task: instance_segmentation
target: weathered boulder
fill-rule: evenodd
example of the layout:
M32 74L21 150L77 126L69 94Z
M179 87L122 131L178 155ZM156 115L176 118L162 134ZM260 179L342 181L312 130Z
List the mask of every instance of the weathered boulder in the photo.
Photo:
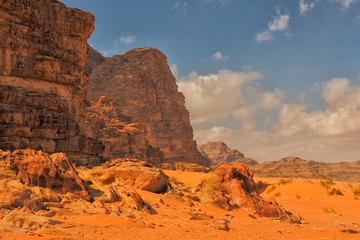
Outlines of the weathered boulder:
M233 162L237 162L242 163L248 166L255 165L259 164L254 160L250 158L245 157L244 154L235 149L231 149L223 142L208 142L208 143L201 145L198 146L198 149L201 154L205 157L209 159L210 159L210 165L212 166L216 166L222 164L230 163Z
M83 197L89 199L89 197L83 184L81 179L78 177L77 173L70 162L63 153L59 153L50 155L42 152L43 151L27 150L17 150L12 152L8 151L5 152L0 150L0 168L14 170L21 182L29 186L38 186L44 188L48 188L63 194L67 192L77 192Z
M89 77L90 87L88 93L88 99L91 101L97 101L102 96L106 96L114 100L118 103L120 111L124 114L131 117L131 122L145 124L146 128L146 139L153 148L160 148L164 155L165 162L191 162L206 166L209 166L209 160L203 157L197 150L195 141L193 139L193 130L190 124L189 118L189 114L185 106L185 100L183 94L179 92L175 79L167 63L166 56L157 49L149 48L142 48L127 51L121 55L108 58L103 62L93 69Z
M86 90L89 86L88 79L83 70L85 64L88 47L87 40L94 28L94 18L91 14L77 9L70 8L55 0L51 1L43 0L34 1L30 0L15 0L9 1L1 0L0 5L0 133L0 149L7 150L30 148L50 153L61 152L76 156L95 156L104 148L99 141L86 137L84 121L86 113Z
M144 160L158 166L159 164L163 162L163 155L159 149L151 147L146 138L146 128L145 124L131 123L131 118L121 113L121 110L116 102L107 97L101 96L98 102L92 104L88 109L88 113L85 122L89 136L100 140L104 143L105 147L104 151L100 155L106 159L111 160L119 158L135 158Z
M101 183L108 185L114 182L125 180L127 183L135 188L144 190L156 193L161 193L165 192L168 188L169 184L168 176L163 173L163 171L154 167L150 164L144 161L139 162L137 159L117 159L112 161L105 163L101 166L93 168L91 171Z
M303 220L298 216L286 210L274 201L269 201L265 200L257 194L254 181L253 180L253 173L244 164L238 163L221 164L214 168L213 172L217 178L217 182L212 184L219 184L213 188L215 200L220 207L229 208L233 208L240 207L245 209L252 213L265 217L271 217L295 223L301 223ZM205 185L202 187L206 187L206 183Z

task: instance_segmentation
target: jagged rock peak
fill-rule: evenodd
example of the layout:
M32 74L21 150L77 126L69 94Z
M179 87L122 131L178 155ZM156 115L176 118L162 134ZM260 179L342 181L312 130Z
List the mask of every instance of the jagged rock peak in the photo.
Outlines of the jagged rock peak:
M84 129L84 120L86 113L85 97L88 86L88 79L83 70L88 48L87 39L94 29L94 18L91 14L77 9L69 8L57 1L39 0L0 0L0 58L0 149L9 149L32 148L50 153L57 152L80 155L88 156L97 154L103 148L97 140L87 138Z
M88 99L91 101L97 101L102 96L106 96L116 101L123 114L131 117L131 121L137 123L145 124L146 128L146 139L152 147L158 148L163 152L165 162L192 162L207 166L210 162L200 154L193 139L193 130L190 124L189 117L189 113L185 106L185 100L183 94L178 91L178 87L175 79L167 63L167 59L165 55L157 49L146 47L127 51L121 55L117 55L110 58L106 58L104 62L98 65L89 76L89 80L91 85L88 92Z
M249 166L250 165L254 165L258 164L256 161L250 158L245 157L244 154L235 149L234 150L229 148L224 142L216 141L212 141L214 142L209 142L205 144L201 145L198 146L198 149L202 155L211 160L211 166L215 166L221 164L229 163L234 162L239 162Z

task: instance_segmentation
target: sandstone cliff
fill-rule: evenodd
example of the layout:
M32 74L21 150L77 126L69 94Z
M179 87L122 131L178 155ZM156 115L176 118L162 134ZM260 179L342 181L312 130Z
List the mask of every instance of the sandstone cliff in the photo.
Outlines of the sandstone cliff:
M225 143L221 142L208 142L208 143L201 145L198 146L198 149L203 156L209 159L210 159L211 166L216 166L222 164L234 162L237 162L242 163L248 166L258 164L256 161L250 158L246 158L243 153L242 153L235 149L233 150L228 147Z
M63 152L75 155L96 155L103 148L97 140L86 138L84 120L86 113L85 97L88 86L88 79L82 69L85 64L88 47L87 40L94 28L94 17L89 13L68 7L57 1L39 0L35 1L27 0L0 0L0 139L0 149L10 149L31 148L51 152Z
M100 140L104 143L105 147L104 151L100 155L107 159L122 158L126 157L129 158L135 158L144 160L158 166L163 162L163 157L161 151L157 148L151 147L146 139L146 129L145 124L134 123L130 123L131 118L122 114L116 102L102 95L97 103L92 103L88 109L88 113L85 122L89 136Z
M296 157L288 157L275 162L268 162L249 167L254 171L255 176L260 177L274 177L293 178L297 177L315 179L327 179L331 178L339 181L356 182L360 182L360 161L354 162L330 163L310 161L304 160L300 158Z
M97 101L102 96L106 96L114 100L118 103L120 109L123 114L131 117L131 122L145 124L146 128L146 139L152 147L160 148L164 155L165 162L192 162L204 165L209 165L209 161L199 153L193 140L193 130L190 124L189 118L189 114L185 107L185 102L183 94L178 91L175 79L171 72L167 62L166 56L156 49L150 48L143 48L130 50L119 56L115 56L111 58L106 58L104 62L98 65L91 73L89 79L91 85L88 92L88 99L91 101Z

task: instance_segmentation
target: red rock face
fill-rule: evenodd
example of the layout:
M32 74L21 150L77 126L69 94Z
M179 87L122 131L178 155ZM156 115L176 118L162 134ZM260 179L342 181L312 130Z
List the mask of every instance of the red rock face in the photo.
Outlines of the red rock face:
M49 153L60 152L79 154L94 155L101 151L102 147L97 141L85 137L84 120L86 113L85 97L88 86L88 79L82 69L85 63L88 46L87 39L93 31L94 17L89 13L67 7L58 1L36 0L0 0L0 52L0 149L11 149L30 148L42 150Z
M171 72L167 62L166 56L156 49L150 48L144 48L130 50L119 56L115 56L111 58L107 58L91 72L89 80L91 85L88 92L88 99L92 101L97 101L102 96L106 96L114 100L118 103L120 111L124 114L131 117L131 122L145 124L147 133L146 139L152 147L160 148L164 155L165 162L192 162L207 166L209 165L209 160L205 158L199 153L193 140L193 130L190 124L189 118L189 114L185 107L185 100L183 94L179 92L175 79Z
M88 113L85 122L89 136L100 140L104 143L105 148L101 155L103 157L110 160L118 158L135 158L144 160L157 166L163 162L163 155L158 148L153 148L148 142L146 138L146 128L145 124L134 123L130 123L131 118L121 113L117 103L109 98L102 95L97 103L92 103L88 109Z
M218 177L219 184L221 189L229 198L227 203L232 207L238 206L248 210L253 213L257 214L264 217L271 217L292 222L299 223L303 220L299 217L298 217L287 211L274 201L267 201L262 198L257 194L254 181L253 180L253 174L251 170L243 164L239 163L231 163L227 164L223 164L218 166L213 169L214 174Z
M89 199L89 195L87 194L86 190L72 165L67 158L65 154L59 153L49 155L40 151L30 150L17 150L13 152L5 152L0 150L0 166L10 169L15 171L19 179L25 184L29 186L38 186L44 188L49 188L55 191L63 194L69 192L78 192L82 194L82 196Z

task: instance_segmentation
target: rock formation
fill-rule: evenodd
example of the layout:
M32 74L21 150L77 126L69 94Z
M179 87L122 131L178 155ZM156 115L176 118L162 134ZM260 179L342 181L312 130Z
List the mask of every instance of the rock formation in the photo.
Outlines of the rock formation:
M60 193L64 194L68 192L78 192L85 198L90 199L82 182L77 173L65 154L59 153L49 155L41 151L29 150L16 150L12 152L8 151L0 151L0 168L5 169L14 170L21 182L29 186L38 186L44 188L48 188Z
M145 124L135 123L130 123L131 118L122 114L116 102L102 95L97 103L93 103L88 109L88 113L85 122L89 136L100 140L104 143L105 147L104 151L100 155L106 159L121 158L135 158L144 160L158 166L163 162L163 157L161 151L157 148L153 148L146 139L146 128Z
M288 157L274 162L268 162L261 164L255 165L250 167L254 172L257 177L271 177L294 178L321 179L327 179L331 178L338 181L356 182L360 182L360 161L352 162L328 163L323 162L309 161L296 157Z
M85 98L88 85L88 79L82 69L85 64L88 47L87 40L94 28L94 18L91 14L77 9L69 8L55 0L51 1L43 0L34 1L28 0L13 0L11 1L0 1L0 137L0 149L7 149L11 150L25 148L36 149L51 153L56 152L63 152L76 155L95 155L103 149L99 141L85 137L84 121L86 110Z
M205 167L201 165L193 163L175 162L173 163L162 163L160 167L165 170L174 170L178 171L195 172L202 172L206 173L210 172L210 167Z
M189 114L185 107L184 96L178 90L175 79L171 72L167 62L166 56L156 49L148 48L130 50L121 55L107 58L92 71L89 78L90 86L88 93L88 99L91 101L97 101L102 96L106 96L114 100L118 103L120 111L125 115L130 116L132 123L140 123L145 124L147 133L146 138L150 145L156 148L160 148L164 155L165 162L192 162L204 165L209 165L209 161L199 153L193 140L193 131L189 119Z
M281 219L281 220L296 223L301 223L303 220L298 216L286 210L274 201L267 201L265 200L257 194L252 171L247 168L244 164L238 163L221 164L214 168L213 171L217 178L217 184L219 184L219 188L214 190L217 192L218 198L218 205L224 208L230 209L232 208L241 207L255 214L265 217L269 217Z
M235 149L233 150L228 147L225 143L221 142L208 142L208 143L201 145L198 146L198 149L203 156L211 160L210 161L211 166L216 166L218 165L227 163L236 162L242 163L248 166L258 164L256 161L250 158L245 157L244 154Z

